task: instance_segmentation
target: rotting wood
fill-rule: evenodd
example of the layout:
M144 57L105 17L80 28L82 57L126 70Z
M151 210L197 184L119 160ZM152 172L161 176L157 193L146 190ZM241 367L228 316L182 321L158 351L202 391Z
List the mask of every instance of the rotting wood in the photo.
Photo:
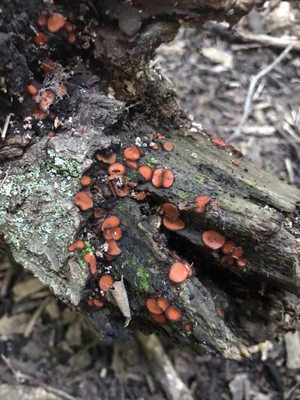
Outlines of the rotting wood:
M82 90L76 87L70 98L71 119L64 121L63 132L52 138L34 136L32 131L24 131L34 137L21 159L3 162L1 170L7 171L0 186L0 227L17 261L31 271L60 298L79 307L81 313L102 338L129 339L132 331L141 330L147 333L157 330L175 342L199 352L205 350L216 351L225 357L237 359L249 354L247 347L267 338L274 338L297 323L297 294L299 287L299 191L258 170L249 162L243 159L232 149L222 149L212 143L208 135L189 121L178 107L173 89L155 69L148 67L157 45L173 38L179 26L178 19L185 15L198 24L210 18L231 20L228 10L234 4L248 4L244 12L250 11L251 2L217 0L213 2L200 1L178 1L174 16L165 18L163 11L169 2L161 6L155 1L147 3L159 8L154 21L146 15L134 36L127 35L115 25L118 14L108 17L99 10L100 27L95 27L97 34L90 56L108 80L106 87L96 74L79 63L73 75L87 74L90 84ZM149 144L157 129L175 144L173 152L153 151L147 145L142 162L171 169L176 174L174 186L169 189L155 189L149 182L138 188L149 193L146 201L139 203L133 198L116 199L107 186L107 166L93 160L96 151L110 148L121 159L122 149L138 141ZM109 271L117 281L123 276L133 318L128 327L119 309L110 301L101 309L92 308L85 302L97 287L97 280L91 278L80 253L71 256L67 249L68 245L81 236L97 256L99 274ZM119 215L124 233L119 245L123 254L109 264L102 259L104 241L98 226L92 226L91 212L80 213L72 203L82 174L91 174L93 183L91 190L95 207L102 213L101 218L110 213ZM31 57L16 47L9 33L0 34L1 49L0 70L6 77L10 95L17 97L25 88L24 80L33 75ZM209 229L217 230L243 247L249 263L245 269L220 266L220 252L213 252L203 245L200 234ZM158 325L146 309L146 299L158 295L164 296L184 313L181 321ZM158 208L165 202L182 204L181 216L187 226L184 230L173 233L163 230ZM171 249L192 264L196 275L176 287L166 278L172 261ZM195 212L194 201L199 194L207 194L221 205L202 214ZM16 75L20 70L7 68L6 60L23 68L23 80ZM183 322L191 322L192 330L183 330ZM31 5L25 19L35 15ZM132 3L143 7L145 1ZM115 92L117 99L105 94ZM128 29L121 20L120 28ZM11 1L5 11L11 11Z

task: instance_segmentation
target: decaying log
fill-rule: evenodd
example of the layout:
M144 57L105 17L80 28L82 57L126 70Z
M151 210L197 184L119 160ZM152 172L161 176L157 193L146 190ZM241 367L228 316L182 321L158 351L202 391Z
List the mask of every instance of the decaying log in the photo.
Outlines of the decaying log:
M136 12L125 3L111 0L107 17L107 2L96 2L97 18L101 21L94 44L90 50L91 56L98 64L94 72L78 61L72 80L84 75L88 84L82 89L75 85L68 100L71 112L65 120L61 131L56 137L36 136L32 128L23 128L22 133L31 139L25 143L18 160L7 156L7 148L1 165L0 200L0 227L16 261L32 272L61 299L78 307L82 315L103 339L127 339L137 329L149 334L157 330L177 343L200 352L204 350L216 351L226 357L236 359L249 354L249 347L257 342L276 337L295 326L298 320L299 258L299 207L300 191L257 169L232 148L221 148L213 143L209 135L189 121L178 107L173 89L148 63L158 45L173 38L178 27L178 19L197 21L211 19L229 19L235 6L237 15L248 12L254 2L241 0L191 1L177 1L171 13L166 13L174 2L132 1L132 6L143 10L141 20L136 32L124 32L123 14L129 11L135 19ZM167 189L155 188L152 184L142 181L135 170L127 170L125 179L141 183L125 198L116 198L107 180L107 165L94 159L99 151L114 151L121 161L123 148L137 143L146 151L139 163L173 170L175 177L174 185ZM218 231L243 248L249 264L243 268L221 264L221 251L212 251L203 244L202 233L208 230ZM0 69L12 97L16 97L23 86L21 79L12 83L15 72L5 64L5 57L13 63L23 55L24 75L32 76L32 57L15 45L7 31L3 33L0 43L5 43ZM109 272L117 282L123 279L131 310L131 321L125 319L112 293L102 297L106 307L98 309L88 306L87 299L98 295L98 277ZM110 213L120 217L123 236L119 242L122 254L110 262L105 259L105 242L100 229L101 221ZM160 325L152 318L146 307L147 298L163 296L182 311L182 320ZM93 211L81 212L74 205L74 195L80 189L79 180L83 172L92 178L91 192L95 210L100 211L100 219L94 219ZM186 229L171 233L161 225L161 205L169 201L179 206ZM168 280L169 267L174 261L174 252L194 266L194 276L178 286ZM97 258L97 277L92 277L81 253L69 254L67 246L76 239L82 239ZM149 146L157 130L175 145L173 152L155 151ZM213 201L205 213L195 211L195 198L201 194L209 195ZM146 200L138 203L135 196L140 190L148 193ZM182 329L185 322L191 323L191 330ZM97 68L107 77L105 84ZM10 99L7 103L8 110L13 106Z

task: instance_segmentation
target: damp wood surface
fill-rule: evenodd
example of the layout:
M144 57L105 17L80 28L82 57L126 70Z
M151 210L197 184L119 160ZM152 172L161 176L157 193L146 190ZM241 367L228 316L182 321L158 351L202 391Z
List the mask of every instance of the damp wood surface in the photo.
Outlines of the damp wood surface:
M32 79L41 80L37 67L41 56L25 26L36 17L36 8L42 8L41 1L29 1L27 14L20 2L8 2L2 22L8 20L15 6L21 25L8 24L6 30L0 33L0 73L6 80L9 95L0 100L6 114L13 110L21 131L10 132L5 142L1 144L0 227L13 258L51 288L57 297L78 307L81 314L102 339L128 340L138 329L148 334L157 331L177 344L198 352L214 351L228 358L237 359L250 354L252 345L279 335L296 326L298 320L297 297L299 286L299 191L256 168L232 149L223 149L212 143L210 135L193 125L178 106L173 88L155 68L148 66L158 45L175 37L179 24L178 19L183 15L196 23L212 18L231 22L231 7L236 8L236 17L249 11L253 5L251 1L179 1L167 16L164 9L174 2L166 2L163 7L156 2L135 1L130 6L118 1L111 2L109 15L104 3L95 10L100 23L90 26L93 46L82 49L87 44L83 31L73 55L69 47L67 57L74 67L66 79L69 83L69 94L62 107L58 101L56 112L63 120L63 126L54 138L47 136L47 130L40 126L23 128L23 116L30 107L32 101L25 93L26 84ZM147 143L141 163L171 169L175 175L175 182L170 189L156 189L149 183L140 184L135 192L145 191L149 194L144 202L137 202L134 196L118 200L107 185L107 167L94 159L99 151L115 151L119 161L123 161L122 149L135 144L137 140ZM98 225L93 222L92 211L80 212L74 204L74 196L80 189L80 176L90 174L93 183L90 189L94 203L102 218L108 215L118 215L121 220L122 237L118 244L122 251L121 255L111 262L104 261L102 247L105 243ZM132 317L128 325L112 297L108 296L103 309L93 309L86 302L98 286L98 278L108 271L117 282L123 277ZM217 231L243 248L248 262L246 268L226 267L220 264L221 251L212 251L203 244L202 233L208 230ZM159 325L152 317L146 307L147 298L165 297L182 312L182 320ZM168 201L182 207L181 216L186 228L172 233L161 225L161 206ZM168 278L169 269L173 262L172 250L193 265L194 276L175 286ZM83 239L97 255L98 276L92 277L81 253L70 254L67 246L76 239ZM155 131L159 132L175 145L173 151L153 150L148 146ZM201 194L209 196L220 205L201 214L194 209L195 198ZM61 63L65 65L64 38L56 37L49 53L52 57L57 53ZM123 23L127 11L136 23L135 6L144 7L143 21L134 28ZM127 169L126 177L134 181L136 173ZM191 323L192 329L184 330L183 323ZM78 12L80 4L78 0L73 9ZM22 47L27 36L29 45ZM22 94L25 100L18 103Z

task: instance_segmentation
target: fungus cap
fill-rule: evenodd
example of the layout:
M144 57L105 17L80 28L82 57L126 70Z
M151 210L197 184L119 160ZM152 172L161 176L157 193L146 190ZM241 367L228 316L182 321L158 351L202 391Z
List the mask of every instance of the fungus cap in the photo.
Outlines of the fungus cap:
M222 247L222 252L226 255L231 254L234 250L236 246L236 244L234 242L230 241L226 241L224 245Z
M97 272L96 263L96 258L92 253L88 253L84 255L84 260L89 264L90 270L91 275L95 276Z
M211 200L211 197L207 195L200 195L196 197L195 202L195 207L197 212L202 213L206 211L207 206Z
M151 313L151 317L158 323L161 324L165 324L167 321L166 317L162 314L157 314Z
M138 171L142 176L145 180L145 181L149 181L151 180L153 175L153 172L150 166L145 165L138 168Z
M171 231L176 231L181 230L185 228L185 224L183 220L179 218L173 219L171 219L166 216L163 219L163 224L165 228Z
M138 147L134 146L130 146L125 149L124 148L123 154L126 159L131 161L135 161L139 159L141 155L139 150Z
M202 234L202 238L204 245L213 250L216 250L220 248L224 245L225 241L226 240L224 236L217 232L212 230L208 230L210 231L206 231Z
M32 97L33 96L37 95L38 91L38 90L33 84L29 84L26 89L27 89L28 95L29 93Z
M165 314L168 320L173 321L179 321L182 317L182 313L180 309L179 309L175 306L171 306L166 310Z
M168 276L171 281L175 283L181 283L185 281L189 276L190 271L189 270L188 266L186 264L179 262L175 262L177 263L172 264L170 268Z
M115 240L107 240L108 247L107 254L110 256L116 257L120 255L121 254L121 250L118 246Z
M236 264L237 266L242 268L247 266L248 262L248 260L244 258L239 258L241 259L236 260Z
M98 154L96 155L96 159L100 162L106 163L107 164L111 164L115 163L117 156L117 155L114 151L113 153L107 154Z
M166 311L166 310L170 305L170 303L168 299L164 297L159 297L156 301L156 302L158 306L162 311Z
M122 231L120 227L116 227L116 228L109 229L105 229L103 232L103 235L106 240L113 240L117 241L121 239L122 235Z
M175 204L171 203L164 203L162 207L165 215L171 219L175 219L179 216L179 212L178 208Z
M168 152L171 152L174 148L174 144L170 141L166 141L163 145L163 149Z
M93 206L93 201L89 194L87 192L81 191L82 192L78 192L75 196L75 205L79 207L81 210L82 211L86 211L92 208Z
M124 175L126 170L124 165L120 163L116 162L116 163L111 164L108 169L108 171L109 175L113 175L122 176Z
M48 19L47 24L47 26L49 31L53 33L55 33L62 29L64 27L65 23L65 19L63 15L59 13L55 12L53 14L52 13Z
M99 286L102 291L106 292L110 289L113 289L113 283L114 283L113 279L111 275L105 274L106 275L102 275L99 280Z
M146 305L149 312L153 314L163 314L163 310L158 306L156 299L152 298L148 298L146 302Z
M89 176L85 175L81 177L80 181L81 185L85 187L90 185L91 183L91 178Z
M119 226L121 222L119 217L114 215L112 215L105 218L101 225L101 230L103 231L107 229L111 229L115 228Z
M85 245L85 244L82 240L78 240L68 245L68 251L72 252L76 250L80 250L84 249Z

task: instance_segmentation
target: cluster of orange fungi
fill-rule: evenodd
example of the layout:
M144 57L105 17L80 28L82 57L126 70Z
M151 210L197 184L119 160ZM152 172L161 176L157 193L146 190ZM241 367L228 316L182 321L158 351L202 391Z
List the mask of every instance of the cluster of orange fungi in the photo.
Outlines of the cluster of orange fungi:
M65 32L67 40L70 44L74 44L76 40L76 36L73 30L72 24L68 21L66 21L65 17L61 13L55 12L49 14L47 10L43 10L38 16L36 21L37 25L38 25L42 28L48 29L49 32L53 33L57 33L62 30ZM48 36L43 32L38 32L35 38L35 42L40 45L42 45L48 42Z
M223 254L220 260L221 264L229 267L234 266L241 268L246 267L248 263L247 259L243 258L244 251L241 246L237 246L234 242L227 240L223 235L218 232L211 230L205 231L202 235L202 240L205 246L213 250L221 250L222 254Z
M213 137L212 135L211 141L213 144L221 148L228 150L233 153L237 155L240 159L242 156L242 154L230 144L226 144L225 139L220 136L218 136L214 135ZM241 160L239 159L232 159L232 165L237 166L239 166Z
M171 305L168 299L164 297L151 297L147 299L146 304L147 308L151 315L154 320L160 324L164 324L169 321L174 322L180 321L182 318L182 313L180 309L175 306ZM192 329L192 324L186 320L183 325L184 329L188 331Z

